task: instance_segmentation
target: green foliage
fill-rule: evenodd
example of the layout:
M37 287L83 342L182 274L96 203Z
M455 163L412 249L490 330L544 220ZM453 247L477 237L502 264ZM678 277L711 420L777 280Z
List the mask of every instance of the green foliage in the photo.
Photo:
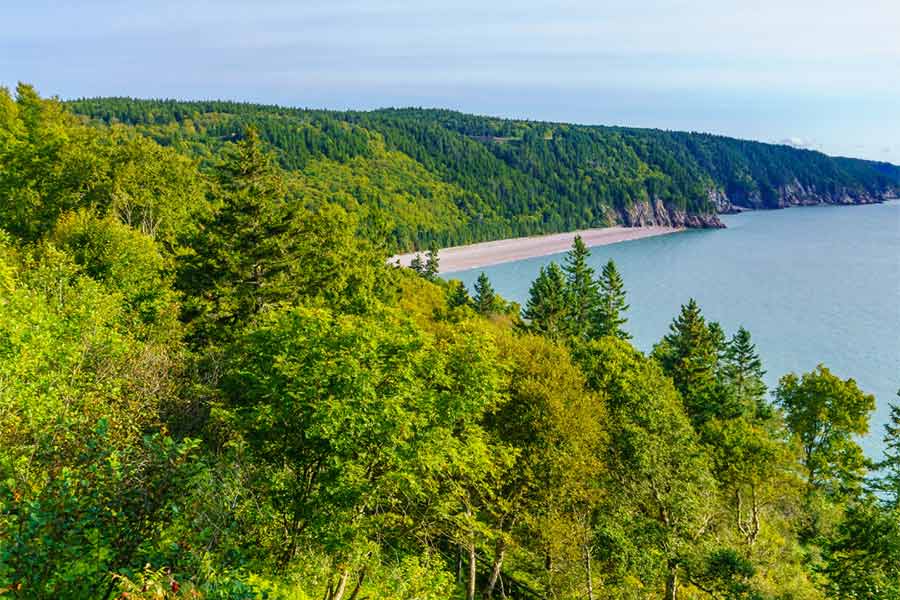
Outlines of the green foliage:
M670 331L654 349L653 354L666 372L671 376L685 403L685 406L695 423L700 423L717 416L725 416L735 409L723 404L723 398L718 385L717 375L722 336L717 334L718 325L707 324L697 303L692 298L686 305L682 305L680 314L674 319L670 326Z
M356 242L354 221L338 206L324 206L312 212L286 198L287 189L282 172L251 129L245 138L234 145L225 147L225 157L217 169L217 193L221 195L221 207L202 226L202 231L193 242L194 251L179 262L178 286L187 296L185 318L191 324L193 341L198 344L225 340L260 311L304 298L355 311L365 311L375 299L380 274L388 272L377 249Z
M609 451L613 481L608 488L609 504L605 515L607 531L624 530L626 543L644 549L646 556L630 565L619 562L633 553L615 544L605 550L614 571L634 573L647 584L674 584L686 563L701 549L709 534L708 525L715 509L710 497L715 488L710 471L709 459L688 419L676 390L655 362L644 357L624 342L608 336L584 346L578 355L590 387L608 396L611 438ZM607 537L606 543L614 542L617 537Z
M547 268L541 267L538 277L532 283L523 316L529 329L534 332L556 339L560 338L567 334L568 305L565 286L565 278L563 272L556 263L551 263Z
M122 295L123 307L130 318L129 329L147 331L146 336L169 340L180 334L177 322L178 305L176 295L172 290L167 262L152 238L135 230L112 217L98 218L83 209L76 213L69 213L61 216L50 237L54 244L69 255L82 268L85 275L103 284L111 291Z
M472 304L472 300L469 296L466 286L460 280L451 280L449 283L449 291L447 299L447 304L450 309L455 308L469 306Z
M613 336L626 341L631 337L622 327L628 322L624 314L630 308L627 303L623 281L613 261L609 260L603 267L599 281L599 299L594 316L593 330L598 337L607 336Z
M571 249L567 254L562 269L566 276L566 282L565 291L568 309L567 313L569 334L577 339L585 338L590 334L592 316L597 310L599 302L598 287L597 283L594 279L594 270L586 263L591 254L580 236L576 236Z
M439 255L437 246L432 243L426 255L426 262L423 269L423 276L430 281L436 280L439 270Z
M830 494L842 495L858 489L866 468L866 459L854 436L868 433L868 416L875 406L874 396L862 392L853 379L842 380L820 364L815 370L798 378L793 372L781 378L776 393L777 401L784 411L787 426L800 442L803 452L803 462L810 486Z
M185 102L123 98L102 98L71 101L72 110L106 124L126 123L163 145L177 147L208 161L224 143L241 137L248 126L254 127L265 142L275 148L282 166L298 173L306 196L331 201L356 214L367 237L374 240L378 232L368 226L370 214L383 210L390 224L388 236L393 250L422 249L436 241L442 247L486 240L605 226L616 223L641 224L630 209L639 203L653 210L658 200L666 209L704 215L715 211L710 192L725 192L734 204L754 208L780 206L780 189L799 184L824 196L840 197L843 193L877 195L898 185L900 171L891 165L831 157L815 152L703 134L500 119L463 114L446 110L392 109L368 112L327 112L228 102Z
M740 326L725 348L724 365L722 371L727 386L732 389L739 402L745 406L747 411L756 412L766 412L765 396L766 392L766 387L762 380L765 373L761 360L752 341L750 333Z
M885 447L883 460L877 464L877 469L881 474L875 485L879 491L887 495L888 501L895 507L900 507L900 406L891 402L889 421L885 425L884 443Z
M900 513L894 508L880 505L871 498L864 498L849 506L846 517L838 528L837 535L827 543L825 551L825 565L822 570L829 582L827 587L830 597L841 599L868 600L895 600L900 597Z
M463 284L439 280L439 245L614 222L644 200L703 213L716 185L767 203L784 181L876 193L893 172L863 163L706 136L502 120L422 110L329 113L211 102L84 100L73 105L103 122L84 122L22 84L15 95L0 93L0 356L0 596L18 598L165 598L338 600L483 597L540 598L897 598L897 410L892 412L877 499L861 491L867 465L854 437L865 432L874 399L824 369L781 379L775 409L766 402L762 362L747 331L740 328L731 340L690 301L649 358L627 343L624 285L611 262L596 281L583 243L577 239L563 269L551 263L532 284L524 325L481 274L471 299ZM386 265L389 247L429 248L415 272Z
M474 285L474 290L473 305L476 311L482 315L489 315L499 310L499 299L494 290L486 274L482 272L477 279Z

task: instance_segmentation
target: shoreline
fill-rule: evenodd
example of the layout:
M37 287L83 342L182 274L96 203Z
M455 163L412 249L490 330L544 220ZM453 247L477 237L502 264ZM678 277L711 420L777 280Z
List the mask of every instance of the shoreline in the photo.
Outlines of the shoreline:
M576 235L580 235L588 247L602 246L627 241L681 232L684 228L658 226L632 227L615 226L603 228L589 229L570 232L518 238L512 238L439 249L440 273L444 274L565 252L570 248ZM417 253L408 253L393 256L388 260L392 265L399 261L402 266L408 266ZM424 258L425 253L420 252Z

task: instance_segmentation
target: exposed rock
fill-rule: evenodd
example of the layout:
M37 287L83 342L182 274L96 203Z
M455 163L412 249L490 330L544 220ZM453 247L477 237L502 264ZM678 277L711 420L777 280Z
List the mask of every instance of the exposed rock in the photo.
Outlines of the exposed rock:
M725 227L716 214L690 214L683 210L672 207L667 207L660 199L656 199L652 204L647 201L634 202L624 210L620 216L620 222L625 225L631 227L658 226L693 228L721 228Z
M728 197L722 190L716 189L708 189L708 196L709 202L715 206L718 213L722 214L731 213L736 211Z
M805 185L795 178L794 180L770 190L765 194L758 190L748 191L741 189L732 190L729 194L717 192L716 196L721 195L725 198L714 197L712 191L709 198L716 203L718 212L734 212L741 209L753 209L784 208L792 206L806 206L824 204L838 204L843 205L879 203L896 196L897 190L893 188L877 191L872 191L864 189L843 187L831 190L820 189L814 185Z

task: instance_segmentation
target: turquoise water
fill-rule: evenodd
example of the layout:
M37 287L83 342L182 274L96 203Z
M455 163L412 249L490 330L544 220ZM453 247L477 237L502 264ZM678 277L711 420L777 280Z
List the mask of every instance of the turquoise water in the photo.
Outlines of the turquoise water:
M900 382L900 202L894 201L879 205L806 207L723 216L728 229L692 231L593 248L591 261L596 270L610 258L615 260L625 281L631 306L629 328L637 347L647 352L667 331L669 323L684 302L694 296L708 319L719 321L730 335L741 324L751 332L766 366L770 388L784 373L809 371L821 362L843 378L854 377L864 391L875 394L879 406L872 418L869 436L861 442L872 457L879 456L889 401L895 401ZM561 254L450 274L445 277L460 279L470 287L481 270L487 273L499 294L524 304L530 284L541 266L563 258Z

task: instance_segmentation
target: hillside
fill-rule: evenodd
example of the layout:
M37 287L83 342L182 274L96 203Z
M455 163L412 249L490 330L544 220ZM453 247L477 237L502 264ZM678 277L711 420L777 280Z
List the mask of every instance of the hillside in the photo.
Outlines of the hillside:
M383 240L356 235L382 227L374 196L399 215L431 224L451 223L465 235L467 211L493 209L491 222L505 224L503 212L468 191L484 172L465 180L398 149L388 128L320 115L293 131L316 152L281 154L298 163L288 172L253 128L233 144L200 129L205 118L144 126L200 159L148 139L130 126L88 126L60 104L21 83L13 94L0 87L0 559L0 597L16 600L492 600L898 599L900 593L900 408L892 406L883 462L869 460L857 442L867 433L876 397L821 365L807 373L786 373L769 389L763 378L769 368L748 330L727 331L689 298L673 316L668 333L646 354L633 347L629 286L612 260L595 272L588 247L577 237L562 262L540 268L523 307L500 298L483 272L472 288L439 278L434 254L415 270L390 266ZM523 186L540 183L539 160L530 173L493 156L490 145L432 126ZM512 149L518 132L505 132L495 144ZM340 207L356 203L368 221ZM818 362L813 346L802 361Z
M743 208L774 208L800 204L877 202L898 192L900 168L890 164L827 156L818 152L697 133L514 120L468 115L447 110L389 109L366 112L333 112L216 101L189 102L100 97L69 102L70 109L104 123L131 125L157 141L208 159L227 141L240 138L248 126L256 127L262 138L276 148L282 165L296 174L300 196L307 201L331 201L362 214L363 227L384 234L383 217L394 250L410 250L436 243L441 246L618 224L721 227L715 214Z

